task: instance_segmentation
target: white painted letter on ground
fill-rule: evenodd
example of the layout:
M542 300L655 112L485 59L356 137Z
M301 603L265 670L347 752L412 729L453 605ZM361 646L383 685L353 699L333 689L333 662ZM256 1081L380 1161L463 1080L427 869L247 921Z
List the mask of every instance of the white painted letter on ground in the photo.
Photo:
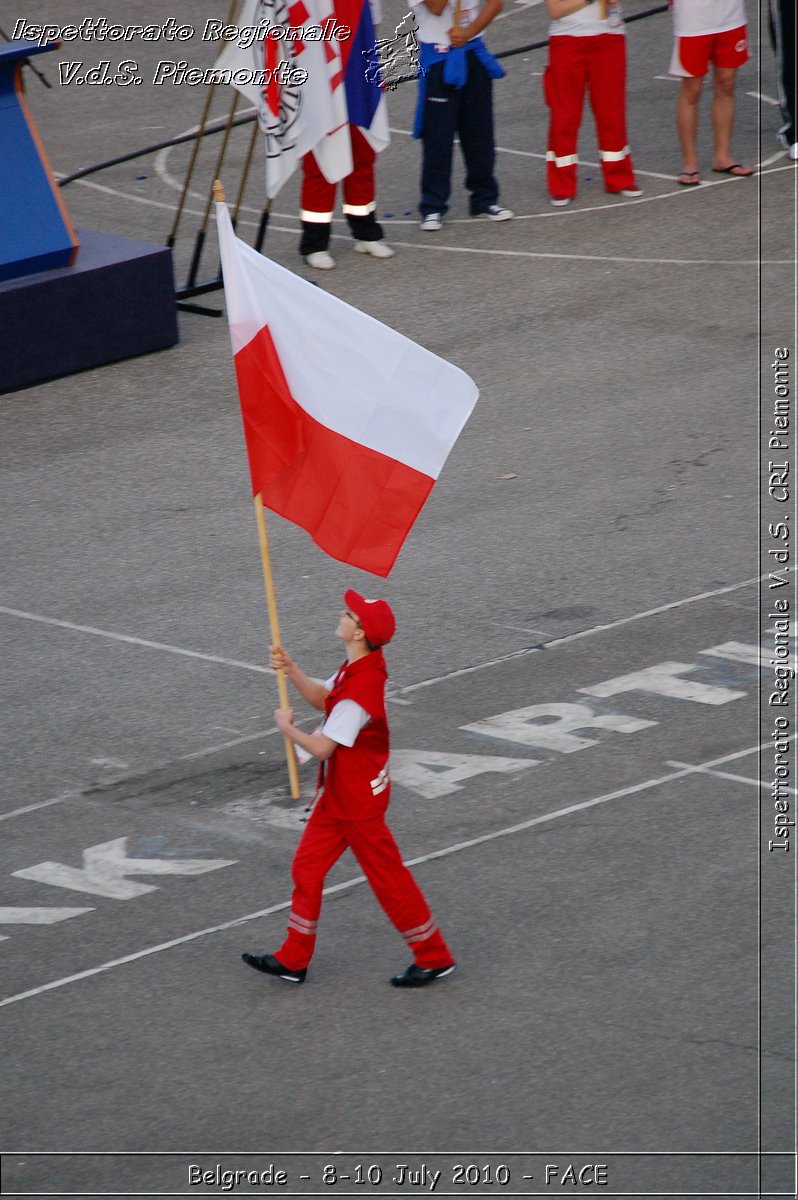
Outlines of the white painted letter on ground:
M93 911L93 908L21 907L0 907L0 925L19 924L50 925ZM8 940L5 935L0 935L0 940Z
M231 865L237 860L208 859L192 860L188 859L126 858L126 838L120 838L88 848L83 852L83 868L79 869L53 862L46 862L12 873L16 877L114 899L127 900L157 889L152 885L134 883L126 879L127 875L196 875Z
M618 677L591 687L578 689L581 693L601 697L608 697L632 691L637 691L710 705L720 705L745 696L744 692L679 678L686 672L700 669L698 665L675 662L665 662L642 670Z
M457 754L420 750L400 750L392 752L390 762L390 771L392 782L397 783L428 799L436 799L460 790L464 781L486 773L514 773L536 764L539 760Z
M568 754L595 745L597 739L575 736L573 731L594 728L630 733L652 725L658 722L621 715L596 715L587 704L552 703L534 705L515 710L460 727L464 730L529 746Z

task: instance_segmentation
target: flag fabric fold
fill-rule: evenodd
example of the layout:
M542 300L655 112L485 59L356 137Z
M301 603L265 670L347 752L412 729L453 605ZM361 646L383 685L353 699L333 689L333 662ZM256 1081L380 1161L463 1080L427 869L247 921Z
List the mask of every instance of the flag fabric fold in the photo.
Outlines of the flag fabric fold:
M390 144L390 138L385 91L369 79L366 67L366 55L374 50L376 43L376 32L372 18L369 0L363 0L361 12L349 50L345 79L345 90L349 123L359 126L374 151L379 154Z
M239 39L226 42L213 67L225 78L229 72L234 86L256 109L266 148L266 195L272 200L295 170L303 155L323 141L326 148L327 169L335 176L331 183L343 178L353 170L348 130L341 44L328 38L318 39L323 21L334 16L331 0L248 0L239 19ZM270 35L252 40L254 30L270 30ZM301 82L290 77L297 70L308 76Z
M217 226L226 300L253 494L260 494L264 505L305 529L324 551L341 562L386 577L478 398L477 386L463 371L381 323L262 256L235 236L226 205L217 203Z

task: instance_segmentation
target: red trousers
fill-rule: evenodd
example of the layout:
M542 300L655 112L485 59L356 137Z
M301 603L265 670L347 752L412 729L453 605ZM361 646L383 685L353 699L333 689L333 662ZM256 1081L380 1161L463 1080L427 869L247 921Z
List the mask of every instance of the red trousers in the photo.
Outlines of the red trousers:
M375 210L375 198L374 165L376 154L358 127L350 125L353 165L353 171L342 180L344 200L343 211L347 216L366 216ZM303 174L300 203L302 221L331 224L335 205L336 184L329 183L321 171L313 154L309 152L302 159Z
M616 33L582 37L555 35L549 39L549 61L543 76L544 95L550 110L550 120L547 153L547 183L549 194L557 199L575 197L577 189L577 141L587 87L595 120L605 188L610 193L636 187L626 127L626 54L625 37Z
M313 810L296 851L292 865L294 887L286 939L275 956L287 969L298 970L307 967L314 951L325 877L345 850L351 849L384 911L407 943L418 965L426 968L446 966L453 962L453 957L432 917L427 903L411 872L403 863L399 849L383 817L350 821L337 819L324 812L322 800Z

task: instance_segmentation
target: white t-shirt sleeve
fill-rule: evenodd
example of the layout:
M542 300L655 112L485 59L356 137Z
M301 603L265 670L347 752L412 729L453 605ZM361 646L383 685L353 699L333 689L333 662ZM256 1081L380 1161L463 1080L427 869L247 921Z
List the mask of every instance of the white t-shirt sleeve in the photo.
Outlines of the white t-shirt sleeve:
M335 704L330 714L324 722L320 732L342 746L352 747L361 729L370 721L370 716L363 707L353 700L343 699Z

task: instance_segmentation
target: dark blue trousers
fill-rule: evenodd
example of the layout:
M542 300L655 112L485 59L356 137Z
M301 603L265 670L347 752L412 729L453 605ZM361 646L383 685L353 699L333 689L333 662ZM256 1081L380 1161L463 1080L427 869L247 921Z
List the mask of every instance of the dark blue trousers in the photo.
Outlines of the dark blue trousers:
M492 89L493 80L472 52L467 56L468 70L466 82L460 90L443 83L443 63L434 63L426 73L425 82L426 91L421 135L422 148L421 199L419 209L423 217L433 212L446 213L450 194L454 136L458 133L466 168L465 188L470 192L469 210L472 217L498 202L499 187L493 173L495 160Z
M798 141L797 123L798 117L796 110L798 91L796 84L796 9L795 0L770 0L769 11L769 28L771 41L776 58L779 83L779 100L784 122L779 133L788 148Z

